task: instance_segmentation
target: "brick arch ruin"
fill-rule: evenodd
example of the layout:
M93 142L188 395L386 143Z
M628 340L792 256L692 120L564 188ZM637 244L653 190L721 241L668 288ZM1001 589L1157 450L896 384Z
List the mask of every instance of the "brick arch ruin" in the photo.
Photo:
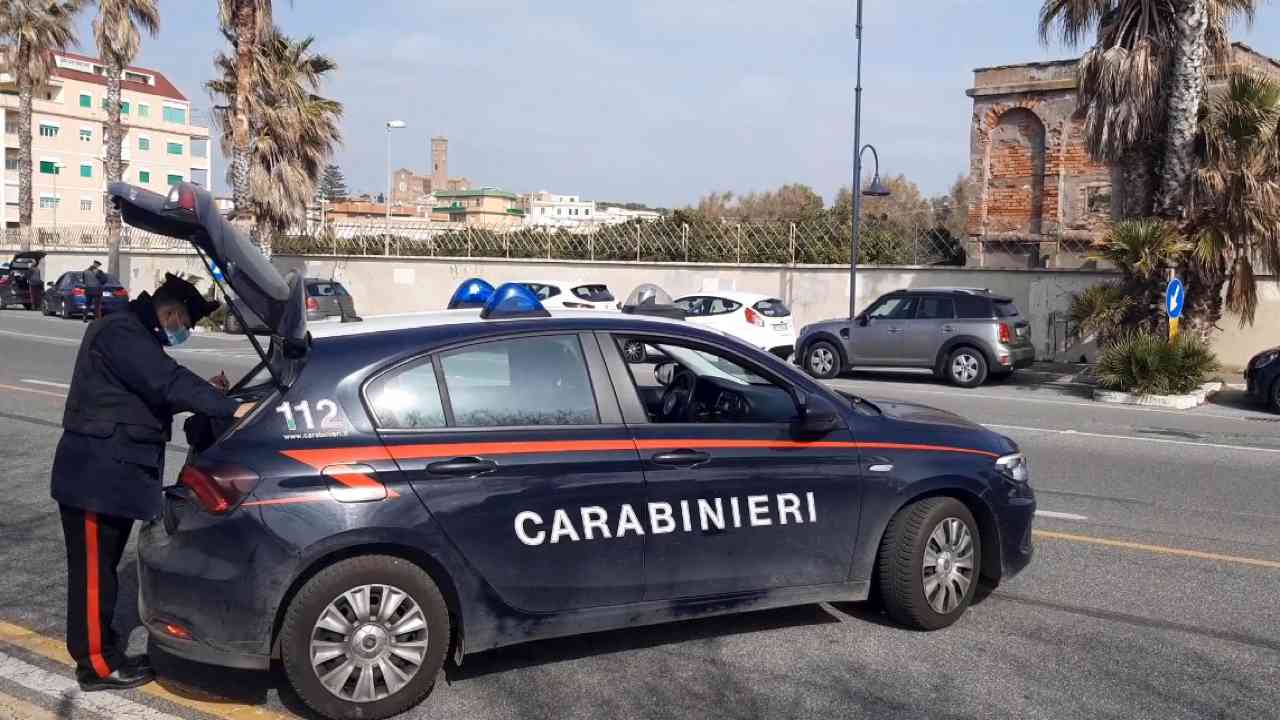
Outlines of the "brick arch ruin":
M984 234L1014 238L1032 239L1043 234L1056 215L1055 199L1047 198L1046 175L1055 163L1054 148L1060 145L1060 128L1049 129L1036 110L1038 103L1026 101L1017 103L995 105L984 114L978 126L979 137L984 147L981 196L984 204L982 215Z

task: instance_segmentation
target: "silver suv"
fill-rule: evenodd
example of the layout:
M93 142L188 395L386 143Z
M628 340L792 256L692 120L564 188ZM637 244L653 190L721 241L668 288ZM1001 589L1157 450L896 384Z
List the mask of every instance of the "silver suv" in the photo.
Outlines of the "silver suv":
M990 376L1007 376L1016 369L1031 365L1036 360L1029 327L1011 298L994 295L984 288L922 288L890 292L877 300L854 320L852 341L847 318L827 320L802 327L798 338L796 358L803 369L815 378L829 379L851 368L925 368L961 387L976 387Z

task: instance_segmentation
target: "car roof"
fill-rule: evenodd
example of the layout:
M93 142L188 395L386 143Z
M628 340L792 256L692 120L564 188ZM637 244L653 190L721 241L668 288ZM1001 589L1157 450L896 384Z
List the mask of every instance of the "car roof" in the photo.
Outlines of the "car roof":
M889 294L953 294L976 295L987 297L995 301L1008 302L1013 301L1010 297L992 293L990 289L986 288L958 287L919 287L915 288L904 288Z
M536 284L568 288L576 287L586 285L596 285L607 286L607 283L600 281L588 281L579 279L569 280L552 280L532 278L534 279L525 278L516 282L524 284Z
M779 299L775 296L755 293L736 291L712 291L688 293L681 296L676 300L692 297L719 297L735 301L744 304L753 304L762 300Z
M481 309L444 310L381 316L357 322L339 323L316 323L309 328L314 339L379 334L412 329L421 329L472 324L490 326L494 324L519 321L532 322L550 322L554 320L622 320L653 324L655 328L685 327L683 321L654 316L595 310L549 310L551 317L541 318L517 317L486 319L480 317Z

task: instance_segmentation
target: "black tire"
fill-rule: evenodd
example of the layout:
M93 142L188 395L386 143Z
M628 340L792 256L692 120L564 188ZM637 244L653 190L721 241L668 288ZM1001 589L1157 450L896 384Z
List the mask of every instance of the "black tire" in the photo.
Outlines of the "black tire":
M882 539L877 559L877 576L881 600L890 617L900 624L919 630L937 630L948 626L957 621L972 601L979 583L981 564L981 541L976 522L968 509L956 499L948 497L934 497L925 499L902 508L892 519ZM926 593L924 564L926 547L931 543L931 537L944 521L958 520L968 530L972 557L967 586L952 597L958 598L954 606L943 613L935 609ZM937 583L934 598L944 584L953 592L959 587L956 583Z
M42 315L47 317L55 314L51 311L47 302L41 302L41 309Z
M1277 378L1272 385L1269 404L1271 409L1280 414L1280 378Z
M23 309L26 310L30 311L30 310L34 309L34 305L31 303L23 303Z
M988 365L982 352L975 348L967 346L962 346L954 350L948 357L943 369L944 375L949 382L959 387L970 388L982 385L988 377Z
M444 662L451 638L450 620L444 599L431 577L417 565L398 557L371 555L342 560L324 569L308 580L290 602L281 631L280 646L283 665L290 684L307 706L323 716L337 720L355 719L378 720L402 713L421 702L431 691ZM365 585L393 586L405 592L421 610L426 624L427 648L418 670L402 688L384 698L367 702L346 700L330 692L320 680L310 661L311 639L317 620L329 605L346 592Z
M64 300L62 303L60 316L64 319L72 319L72 314L70 311L69 304Z
M839 375L842 370L843 361L839 351L834 344L825 340L819 340L812 343L805 349L802 366L806 373L815 378L824 380L831 379Z

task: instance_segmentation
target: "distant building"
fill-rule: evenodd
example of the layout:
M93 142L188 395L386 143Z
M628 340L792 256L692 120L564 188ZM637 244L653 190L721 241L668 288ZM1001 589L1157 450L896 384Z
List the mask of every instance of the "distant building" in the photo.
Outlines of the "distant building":
M442 191L460 191L469 189L470 181L464 177L448 177L448 139L443 137L432 137L431 142L432 169L429 174L421 175L408 168L397 169L393 175L393 184L391 198L393 206L411 206L425 215L428 210L436 204L435 193Z
M1087 245L1099 238L1123 205L1125 188L1115 167L1092 160L1085 146L1083 112L1078 106L1077 59L975 69L974 87L966 92L973 99L970 174L976 186L968 211L969 265L1037 267L1051 258L1057 266L1078 266L1088 253ZM1280 78L1280 64L1239 42L1232 47L1229 66L1210 68L1208 82L1210 93L1222 86L1228 69L1245 68Z
M507 229L521 224L526 214L519 197L512 193L495 188L486 187L476 189L436 192L437 205L432 209L431 219L491 229Z
M104 65L95 58L69 53L55 53L51 76L35 87L31 127L33 162L33 223L36 227L55 225L101 225L105 220L103 203L105 195L105 137L107 80ZM191 181L209 188L212 169L209 128L195 124L190 102L161 72L138 67L128 67L121 81L121 118L125 134L122 142L123 180L162 194L179 181ZM14 49L0 47L0 146L5 162L3 182L0 186L0 208L7 227L18 224L19 102L16 78L10 67Z
M597 222L595 202L584 201L578 196L552 194L545 190L524 195L521 199L523 209L527 212L524 222L527 226L540 227L574 227Z
M327 221L334 221L364 219L385 219L387 212L387 208L385 204L359 200L328 202L325 207ZM391 217L396 218L416 217L416 213L409 209L392 206L391 211Z
M610 206L598 209L596 213L597 222L608 225L625 223L634 220L640 220L650 222L661 220L665 215L655 210L636 210Z

